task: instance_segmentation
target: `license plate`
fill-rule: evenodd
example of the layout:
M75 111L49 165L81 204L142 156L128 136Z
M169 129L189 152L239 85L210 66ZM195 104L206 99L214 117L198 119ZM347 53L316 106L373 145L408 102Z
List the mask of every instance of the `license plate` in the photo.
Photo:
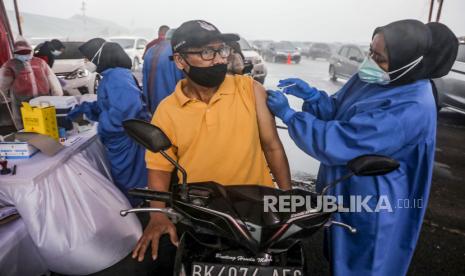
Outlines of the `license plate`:
M303 276L302 268L284 267L267 267L251 266L229 265L218 264L204 263L192 263L192 276Z

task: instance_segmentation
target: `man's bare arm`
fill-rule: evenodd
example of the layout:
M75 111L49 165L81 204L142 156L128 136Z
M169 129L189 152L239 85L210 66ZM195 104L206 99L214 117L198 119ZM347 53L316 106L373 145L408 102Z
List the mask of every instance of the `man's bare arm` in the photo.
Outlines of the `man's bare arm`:
M170 183L171 179L171 173L166 171L148 169L148 188L152 190L163 192L168 192L169 190ZM166 207L164 202L156 201L150 201L150 206L156 208L162 208ZM151 213L151 215L157 214L155 213Z
M150 213L150 220L142 235L133 251L132 257L142 261L144 258L145 253L150 243L151 243L152 258L156 259L158 255L158 245L161 235L165 234L169 234L171 242L176 246L178 242L178 239L175 227L165 214L152 212L154 213ZM169 188L171 177L171 173L166 171L156 170L152 170L148 169L148 188L157 191L167 192ZM156 208L165 208L165 203L163 202L155 201L151 201L149 206Z
M280 189L286 190L291 189L291 181L289 164L284 149L277 132L276 125L274 117L269 110L266 104L266 92L263 86L254 80L254 91L256 102L257 117L262 148L269 167Z

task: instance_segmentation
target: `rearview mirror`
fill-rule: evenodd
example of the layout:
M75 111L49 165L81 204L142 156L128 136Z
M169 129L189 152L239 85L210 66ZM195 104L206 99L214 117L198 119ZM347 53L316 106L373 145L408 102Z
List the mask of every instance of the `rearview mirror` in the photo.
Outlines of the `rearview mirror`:
M357 157L348 162L347 167L351 172L335 180L331 183L322 189L321 194L325 194L328 190L337 184L342 182L348 179L354 175L361 176L379 176L387 174L399 168L399 163L395 160L385 156L377 155L364 155Z
M162 155L181 172L182 176L181 198L185 200L189 199L188 198L187 187L187 172L171 157L164 151L169 149L172 145L169 139L163 132L160 128L142 120L132 119L123 122L123 127L128 135L138 143L147 149L155 153L159 152Z
M147 149L155 153L169 149L172 145L169 139L163 132L160 128L149 123L141 120L134 119L130 119L123 122L123 127L128 135L138 143Z
M385 156L377 155L364 155L356 158L350 161L347 165L348 169L358 176L378 176L387 174L399 168L399 163L395 160Z

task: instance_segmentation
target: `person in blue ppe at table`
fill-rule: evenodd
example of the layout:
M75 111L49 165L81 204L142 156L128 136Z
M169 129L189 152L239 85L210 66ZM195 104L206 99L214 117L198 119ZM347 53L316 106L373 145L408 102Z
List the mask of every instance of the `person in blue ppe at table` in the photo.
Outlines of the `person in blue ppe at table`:
M361 65L357 73L338 92L331 96L310 86L299 78L280 81L279 88L293 84L282 92L304 99L302 113L290 109L286 96L279 91L268 91L267 103L271 111L287 125L290 136L302 150L321 162L317 182L317 190L321 191L323 186L347 174L345 163L359 155L372 154L386 155L400 162L400 169L383 176L355 176L328 190L330 195L340 196L347 207L351 196L372 197L367 203L368 208L361 208L361 212L336 213L333 219L355 227L359 231L353 235L341 227L330 228L325 238L333 275L406 275L419 235L428 199L433 169L436 133L436 109L430 79L444 76L449 72L457 54L458 42L455 35L445 25L438 23L424 24L415 20L402 20L377 28L373 34L369 55ZM408 201L411 208L396 207L399 200ZM382 196L386 199L377 213L375 208ZM416 202L422 202L420 206L411 206Z
M160 102L174 91L178 81L184 78L183 72L176 67L175 63L170 59L173 54L171 44L169 40L163 40L148 49L144 57L143 71L143 92L151 112L154 113Z
M98 134L106 150L107 159L110 163L113 181L128 197L134 206L140 202L127 195L128 189L147 186L147 172L144 158L145 154L145 149L130 138L123 129L122 122L129 119L139 119L149 121L151 116L144 102L141 90L131 71L131 60L122 48L117 43L107 42L100 38L91 39L78 48L88 60L96 65L96 71L103 76L97 91L97 102L83 103L72 110L67 116L72 120L84 113L89 120L98 121Z

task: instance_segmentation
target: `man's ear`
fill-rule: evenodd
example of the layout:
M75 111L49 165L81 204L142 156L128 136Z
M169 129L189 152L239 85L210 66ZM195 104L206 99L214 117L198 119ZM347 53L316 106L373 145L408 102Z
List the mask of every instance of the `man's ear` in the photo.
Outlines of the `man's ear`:
M173 60L175 63L177 68L181 70L184 70L187 66L187 65L182 56L178 54L174 54L176 55L173 55Z

